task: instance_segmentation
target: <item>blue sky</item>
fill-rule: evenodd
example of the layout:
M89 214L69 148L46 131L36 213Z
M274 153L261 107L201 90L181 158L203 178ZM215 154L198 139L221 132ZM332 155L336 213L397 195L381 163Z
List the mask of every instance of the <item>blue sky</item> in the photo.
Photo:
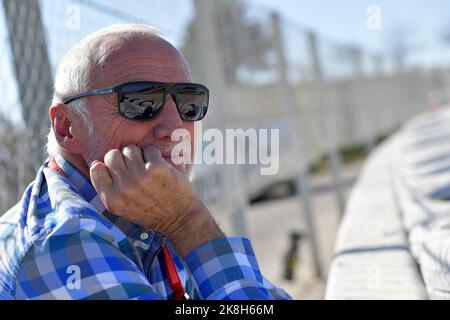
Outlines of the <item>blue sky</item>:
M387 43L396 29L401 28L405 31L406 37L413 47L412 60L427 65L432 65L436 63L450 61L450 50L441 44L441 33L444 28L450 29L450 2L446 0L380 0L376 1L360 0L320 0L316 1L296 0L251 0L251 2L257 3L281 12L283 16L304 26L318 31L326 37L339 41L354 43L383 52L387 50ZM381 18L381 30L371 30L366 27L366 21L368 17L366 10L371 5L376 5L380 8Z
M414 47L413 54L416 60L427 65L443 61L450 61L441 51L446 49L442 46L441 36L442 30L447 26L450 32L450 2L446 0L435 0L431 1L421 0L382 0L378 1L360 0L320 0L316 1L300 0L246 0L254 11L264 12L270 9L278 11L294 28L297 26L317 30L324 38L341 43L347 43L359 45L365 48L385 52L388 47L387 43L395 29L402 28L408 41ZM60 54L80 37L91 32L97 28L121 21L113 18L108 18L108 14L102 14L102 9L83 5L89 1L83 0L65 0L61 1L45 0L40 0L43 6L44 16L51 40L50 44L55 47L54 42L63 43L61 53L54 48L50 50L54 57L55 63L59 58ZM168 0L164 1L144 0L137 1L125 0L94 0L93 2L106 5L120 11L159 27L169 39L177 45L181 43L185 28L194 15L194 8L191 0ZM66 8L71 5L80 5L82 25L80 32L72 31L72 37L67 37L67 32L61 32L60 26L64 26L64 20L69 15ZM366 10L371 4L380 7L381 19L381 30L371 30L366 27L366 21L368 17Z
M387 52L389 40L395 29L402 28L407 41L413 48L409 61L424 66L450 64L450 45L444 45L441 40L443 30L446 26L450 30L450 2L446 0L390 0L369 1L363 0L319 0L315 1L297 0L247 0L254 13L262 16L269 8L280 12L288 27L294 30L309 29L318 31L323 39L333 43L358 45L368 50ZM55 67L64 52L84 36L101 27L118 22L124 22L111 17L105 8L128 14L130 18L136 18L159 27L168 39L176 45L180 45L187 25L194 15L193 3L189 0L146 1L94 0L98 5L93 7L88 5L86 0L39 0L41 1L52 63ZM0 112L6 113L4 109L17 101L15 85L10 83L12 72L9 62L6 33L2 8L0 7L0 93L4 102L0 108ZM381 15L381 30L371 30L366 27L367 9L371 5L378 5ZM69 30L65 27L72 6L77 6L81 13L81 29ZM20 111L6 112L16 122L20 121Z

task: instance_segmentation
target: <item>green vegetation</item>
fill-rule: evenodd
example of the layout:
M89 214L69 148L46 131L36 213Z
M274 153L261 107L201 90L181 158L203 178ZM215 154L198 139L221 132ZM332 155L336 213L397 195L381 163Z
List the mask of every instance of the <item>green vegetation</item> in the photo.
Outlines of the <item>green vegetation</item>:
M347 164L356 161L364 160L367 156L369 152L367 144L357 144L355 145L344 145L339 148L339 153L343 164ZM317 173L326 170L328 167L327 155L324 154L318 159L310 165L309 170L310 173ZM378 135L375 142L376 146L389 136L389 134L385 135Z

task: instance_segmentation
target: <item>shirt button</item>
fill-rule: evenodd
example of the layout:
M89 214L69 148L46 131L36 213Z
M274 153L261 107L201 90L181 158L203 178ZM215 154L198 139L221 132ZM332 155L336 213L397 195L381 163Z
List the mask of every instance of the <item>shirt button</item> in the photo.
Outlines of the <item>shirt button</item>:
M148 237L149 236L147 232L144 232L140 234L141 241L142 240L146 240Z

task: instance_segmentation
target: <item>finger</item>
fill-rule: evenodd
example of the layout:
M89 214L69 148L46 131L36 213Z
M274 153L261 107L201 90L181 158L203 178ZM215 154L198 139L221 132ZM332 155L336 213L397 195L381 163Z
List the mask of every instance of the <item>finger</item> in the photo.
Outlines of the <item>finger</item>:
M113 180L105 164L99 161L95 161L90 168L90 178L92 183L98 194L102 194L107 193L111 190L113 184Z
M143 154L145 162L149 163L157 163L162 164L165 162L161 155L161 151L158 149L152 146L148 146L143 150Z
M143 170L145 166L145 163L141 149L135 145L126 145L122 150L123 157L126 165L128 168L136 171L139 172Z
M114 181L118 178L126 176L127 171L127 167L121 151L117 149L114 149L107 152L104 157L104 163L109 170L110 173Z

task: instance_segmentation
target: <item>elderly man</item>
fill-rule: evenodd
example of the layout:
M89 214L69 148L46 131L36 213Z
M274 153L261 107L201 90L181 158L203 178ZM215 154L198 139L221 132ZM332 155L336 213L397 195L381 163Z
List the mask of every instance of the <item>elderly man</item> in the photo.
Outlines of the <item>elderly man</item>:
M48 146L49 158L40 169L35 180L29 185L19 203L2 216L0 226L0 298L9 299L290 299L284 290L275 287L262 276L249 240L241 238L226 238L188 180L191 164L178 161L185 155L172 153L174 146L171 135L176 129L185 129L193 137L193 121L202 120L207 110L209 93L205 86L191 82L189 67L181 54L150 27L139 25L116 25L97 32L84 39L64 56L56 73L54 98L49 113L51 124Z

